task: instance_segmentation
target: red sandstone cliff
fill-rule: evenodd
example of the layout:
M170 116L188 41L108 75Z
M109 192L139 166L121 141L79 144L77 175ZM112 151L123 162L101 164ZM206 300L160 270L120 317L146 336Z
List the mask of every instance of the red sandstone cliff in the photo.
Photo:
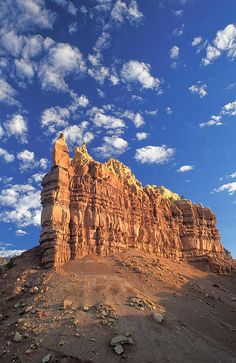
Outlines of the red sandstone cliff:
M42 264L56 268L60 266L70 259L78 259L89 254L108 255L132 248L155 254L160 256L192 260L203 258L227 258L216 226L216 219L214 214L210 209L186 200L180 200L177 195L159 187L153 186L142 187L128 168L120 162L112 159L102 164L93 160L88 153L85 145L75 149L73 160L69 156L68 150L62 134L54 145L53 160L53 166L51 170L44 178L42 184L42 230L40 240L41 248Z

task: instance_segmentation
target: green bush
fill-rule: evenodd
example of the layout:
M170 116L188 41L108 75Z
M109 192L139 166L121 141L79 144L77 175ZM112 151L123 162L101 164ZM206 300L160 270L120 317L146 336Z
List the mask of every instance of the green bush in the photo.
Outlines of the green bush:
M7 268L10 269L14 266L14 262L13 258L11 258L6 265Z

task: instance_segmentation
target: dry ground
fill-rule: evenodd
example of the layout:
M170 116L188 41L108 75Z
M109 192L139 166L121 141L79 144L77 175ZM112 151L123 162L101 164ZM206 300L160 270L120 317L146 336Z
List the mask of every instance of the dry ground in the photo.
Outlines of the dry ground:
M204 264L189 265L189 264L142 254L136 251L131 251L108 257L88 257L78 261L71 261L57 272L39 269L38 249L33 249L16 260L16 265L0 277L0 312L2 316L0 323L0 362L21 362L40 363L44 357L50 354L50 362L96 362L108 363L124 361L142 363L169 362L236 362L236 276L219 276L208 272ZM116 354L109 343L114 336L127 334L133 338L133 344L127 344L123 346L125 352L120 356ZM133 297L142 298L146 307L141 304L139 309L129 304ZM159 324L153 320L153 308L164 316L163 322ZM19 342L14 341L16 331L20 334ZM64 309L63 302L68 305Z

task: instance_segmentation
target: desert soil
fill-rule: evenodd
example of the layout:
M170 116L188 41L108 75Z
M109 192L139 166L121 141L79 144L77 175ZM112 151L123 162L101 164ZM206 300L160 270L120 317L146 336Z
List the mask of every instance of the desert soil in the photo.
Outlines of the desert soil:
M236 276L219 276L208 271L204 263L191 264L142 254L132 250L118 255L103 257L89 256L79 261L70 261L58 271L44 270L39 267L39 257L37 248L16 259L14 267L3 272L0 278L0 362L29 362L33 363L62 362L95 362L110 363L123 361L141 363L176 362L236 362ZM111 347L111 339L115 337L121 342Z

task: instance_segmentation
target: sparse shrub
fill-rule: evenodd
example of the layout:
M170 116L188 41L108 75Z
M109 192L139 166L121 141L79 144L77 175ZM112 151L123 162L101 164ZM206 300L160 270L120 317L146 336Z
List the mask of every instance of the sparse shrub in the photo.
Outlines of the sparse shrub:
M14 266L14 262L13 258L11 258L6 265L7 268L10 269Z

